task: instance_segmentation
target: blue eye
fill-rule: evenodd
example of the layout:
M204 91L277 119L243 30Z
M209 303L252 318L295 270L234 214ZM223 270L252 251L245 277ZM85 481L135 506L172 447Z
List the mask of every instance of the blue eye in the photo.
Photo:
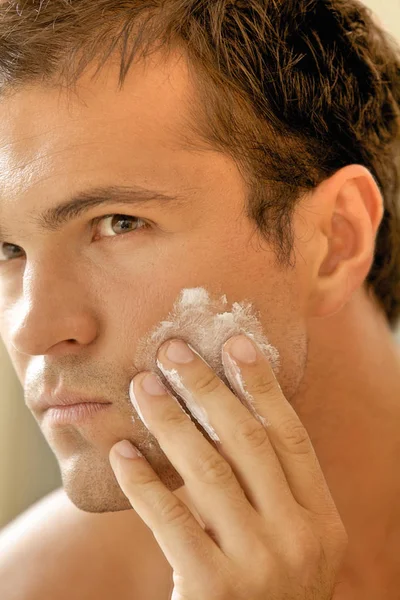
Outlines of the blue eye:
M95 218L93 222L96 227L96 231L99 231L103 227L103 233L102 231L98 237L96 234L96 239L103 237L115 237L122 233L123 234L131 232L151 228L150 224L137 217L127 215L115 214ZM113 227L117 227L121 231L115 231ZM111 233L108 236L104 231ZM140 228L138 223L143 225ZM123 225L117 225L119 223Z

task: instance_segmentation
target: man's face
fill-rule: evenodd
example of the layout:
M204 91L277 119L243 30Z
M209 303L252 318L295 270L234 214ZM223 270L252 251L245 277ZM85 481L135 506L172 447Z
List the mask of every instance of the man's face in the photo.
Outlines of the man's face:
M247 299L253 303L270 343L280 351L279 381L288 399L294 395L304 374L307 349L305 323L307 289L304 261L297 261L296 269L286 270L276 267L274 251L259 236L254 225L244 214L246 189L234 161L218 152L192 152L179 143L179 135L183 130L189 83L185 60L172 60L166 63L133 66L121 92L116 88L117 68L111 68L95 81L83 76L78 89L80 100L55 89L28 87L0 103L0 224L5 230L0 246L0 332L25 391L26 400L60 464L64 487L71 500L82 509L98 512L131 508L109 466L108 452L115 442L126 437L147 450L146 458L171 490L179 487L171 465L156 443L147 443L152 438L134 412L128 396L129 382L135 374L134 359L137 342L167 315L182 288L203 287L213 296L226 295L229 303ZM116 200L106 206L98 205L48 230L39 215L63 203L78 193L103 186L139 186L181 197L181 201L126 204ZM108 400L113 404L83 423L51 425L35 404L39 396L57 389ZM121 218L106 215L127 215Z

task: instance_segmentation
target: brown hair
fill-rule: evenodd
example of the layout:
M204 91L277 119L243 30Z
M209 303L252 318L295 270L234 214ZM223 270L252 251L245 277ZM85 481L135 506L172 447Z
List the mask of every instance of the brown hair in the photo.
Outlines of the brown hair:
M145 58L153 51L180 48L185 51L197 95L189 107L188 133L195 134L203 145L229 154L236 162L248 186L247 214L264 238L275 245L278 264L291 266L294 243L291 218L298 199L346 164L362 164L371 172L384 198L384 217L377 236L374 262L365 284L374 292L393 328L400 314L400 217L399 213L400 97L400 50L394 39L380 28L369 10L357 0L125 0L9 0L0 5L0 91L4 95L32 82L72 88L88 65L97 65L95 76L112 55L120 60L119 84L121 88L134 58ZM196 147L189 135L185 140L188 147Z

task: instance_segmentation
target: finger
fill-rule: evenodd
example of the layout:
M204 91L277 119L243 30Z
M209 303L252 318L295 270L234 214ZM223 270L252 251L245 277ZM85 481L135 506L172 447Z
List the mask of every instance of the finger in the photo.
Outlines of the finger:
M291 405L285 397L267 359L255 343L246 336L235 336L226 342L223 348L223 359L227 367L227 375L233 387L248 404L253 412L257 413L267 429L269 438L281 465L293 495L299 505L316 514L326 514L336 510L332 497L308 433ZM246 348L246 341L255 351L255 361L250 363L246 357L251 350Z
M253 416L246 405L230 390L196 351L192 347L192 361L179 364L170 357L169 352L171 347L168 341L159 350L157 364L173 388L183 399L187 407L195 416L203 428L218 441L217 446L220 454L229 462L240 485L254 509L266 519L270 527L279 530L296 508L294 499L279 461L263 424Z
M215 539L224 553L233 552L238 545L249 546L250 531L256 530L255 521L259 516L249 502L230 465L225 459L197 428L178 402L163 386L158 395L149 395L150 388L144 389L143 382L147 388L149 374L154 378L154 374L142 373L134 378L130 390L133 403L139 416L157 440L161 448L184 481L190 497L205 527L205 531ZM250 530L246 529L245 525L250 526Z
M133 508L151 530L170 565L178 573L184 573L189 578L208 577L219 560L223 560L223 554L216 544L203 530L187 506L166 488L144 457L129 458L120 454L119 449L125 449L129 443L125 440L114 445L109 454L109 460L121 489L130 502Z

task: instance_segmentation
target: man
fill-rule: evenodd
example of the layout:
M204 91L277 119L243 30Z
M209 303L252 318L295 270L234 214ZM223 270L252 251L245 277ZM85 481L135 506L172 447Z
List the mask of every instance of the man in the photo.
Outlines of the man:
M281 355L278 379L283 394L307 431L348 537L348 548L335 588L335 600L399 597L400 510L398 506L400 359L392 334L400 309L400 237L397 166L399 141L400 55L362 7L354 1L226 2L167 1L160 9L159 2L67 2L8 4L2 7L0 62L4 90L1 105L1 201L0 327L3 339L25 391L26 400L60 464L64 490L51 496L4 533L1 572L2 598L170 598L173 571L153 534L132 507L110 463L110 450L119 440L128 439L143 450L159 480L196 512L196 500L178 483L171 463L133 411L127 391L141 358L136 353L140 340L167 315L181 289L202 286L215 296L225 294L231 303L251 299L268 339ZM111 403L85 422L50 422L38 400L65 393ZM127 187L157 190L153 200L148 192L128 198ZM107 205L98 201L99 190L107 187ZM164 41L153 53L138 51ZM277 538L292 532L284 526ZM122 232L112 228L125 221Z

